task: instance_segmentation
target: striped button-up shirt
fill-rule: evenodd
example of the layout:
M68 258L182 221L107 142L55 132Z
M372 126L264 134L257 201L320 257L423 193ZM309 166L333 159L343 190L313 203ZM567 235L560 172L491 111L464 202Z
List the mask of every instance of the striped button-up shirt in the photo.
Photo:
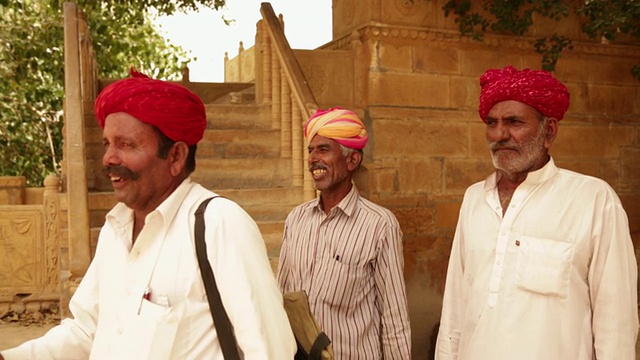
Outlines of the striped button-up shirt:
M278 270L278 279L281 290L285 292L303 289L307 292L311 310L319 324L331 339L336 359L410 359L411 339L403 269L402 233L396 218L390 211L361 197L354 185L348 195L327 214L321 209L318 198L298 206L287 216Z

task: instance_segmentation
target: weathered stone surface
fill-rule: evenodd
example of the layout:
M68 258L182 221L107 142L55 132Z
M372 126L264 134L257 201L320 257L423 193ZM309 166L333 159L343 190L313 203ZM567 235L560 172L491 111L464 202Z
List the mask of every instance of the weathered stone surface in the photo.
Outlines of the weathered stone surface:
M454 159L449 159L444 163L445 181L445 189L446 193L463 194L467 187L474 183L485 179L490 174L495 171L493 165L484 161L473 160L469 159L462 159L458 160Z
M381 104L394 104L402 106L406 106L449 107L450 100L449 87L449 77L441 75L388 73L377 72L370 74L371 81L369 90L372 103Z
M10 310L11 311L17 314L21 314L25 312L26 308L24 303L22 302L16 302L12 304L11 303Z
M465 157L468 153L468 134L467 125L460 123L450 123L439 121L430 121L426 119L418 119L412 120L400 119L396 120L380 120L374 123L373 129L376 139L375 155L380 157L393 156L397 158L397 153L407 157L423 159L429 157Z
M551 153L558 157L583 158L606 158L619 157L621 147L630 145L634 139L634 132L632 127L622 126L584 126L572 125L564 126L560 121L558 135L551 148Z
M441 202L436 204L436 225L438 228L451 230L455 229L461 204L458 202Z
M435 211L431 208L397 208L393 210L400 224L402 229L411 229L411 233L431 234L435 229Z
M23 204L25 200L25 194L26 178L22 176L0 176L0 205L14 205Z
M30 301L32 302L27 302L25 305L25 310L28 312L32 313L39 312L41 309L41 303L37 301Z

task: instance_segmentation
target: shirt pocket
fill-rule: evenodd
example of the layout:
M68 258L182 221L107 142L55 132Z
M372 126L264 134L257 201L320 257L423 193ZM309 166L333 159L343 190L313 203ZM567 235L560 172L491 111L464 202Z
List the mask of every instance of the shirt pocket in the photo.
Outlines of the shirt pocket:
M135 334L130 342L126 346L128 352L134 355L131 359L149 359L160 360L169 359L173 347L176 340L178 327L186 312L186 301L182 301L174 306L169 307L156 304L143 298L140 308L140 314L131 322L129 333Z
M520 288L538 294L563 298L567 298L570 281L571 267L574 251L574 243L526 236L520 236L516 242L518 244L517 251L516 270L515 279L516 285Z
M324 261L323 266L325 270L325 277L323 286L319 289L320 293L320 297L325 303L338 306L353 303L355 299L363 297L363 290L368 277L368 265L352 264L346 263L332 258Z

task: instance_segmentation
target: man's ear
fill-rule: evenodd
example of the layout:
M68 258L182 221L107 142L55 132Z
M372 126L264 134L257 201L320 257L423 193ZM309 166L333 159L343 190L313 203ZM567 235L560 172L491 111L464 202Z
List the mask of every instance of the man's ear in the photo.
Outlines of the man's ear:
M558 120L555 118L548 118L547 123L547 124L544 130L545 132L545 146L548 150L554 141L558 134Z
M349 171L353 171L357 169L362 160L362 153L359 151L354 151L349 154L347 161L347 166L349 170Z
M168 158L171 163L170 171L172 176L177 176L182 173L186 166L186 162L189 152L189 147L183 141L179 141L174 143L169 153Z

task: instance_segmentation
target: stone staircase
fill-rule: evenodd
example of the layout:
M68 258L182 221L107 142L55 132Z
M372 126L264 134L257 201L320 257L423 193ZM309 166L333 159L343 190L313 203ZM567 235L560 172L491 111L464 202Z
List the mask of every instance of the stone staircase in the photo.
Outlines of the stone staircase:
M239 93L232 93L206 105L207 115L207 128L203 139L198 146L196 170L192 176L193 180L214 191L236 202L246 210L258 224L266 244L268 254L275 270L279 253L285 218L289 211L302 202L302 193L292 188L291 159L280 157L280 131L271 127L271 105L256 105L253 96L253 86Z
M240 93L232 92L206 104L207 118L207 127L203 139L198 145L196 164L196 170L192 175L192 179L215 192L236 202L246 210L257 223L261 231L273 269L276 270L285 218L288 212L303 201L302 192L292 187L291 172L291 159L280 157L280 131L271 127L271 105L255 105L253 85ZM104 216L115 203L112 192L94 192L89 194L92 248L94 252L99 231L104 221Z

